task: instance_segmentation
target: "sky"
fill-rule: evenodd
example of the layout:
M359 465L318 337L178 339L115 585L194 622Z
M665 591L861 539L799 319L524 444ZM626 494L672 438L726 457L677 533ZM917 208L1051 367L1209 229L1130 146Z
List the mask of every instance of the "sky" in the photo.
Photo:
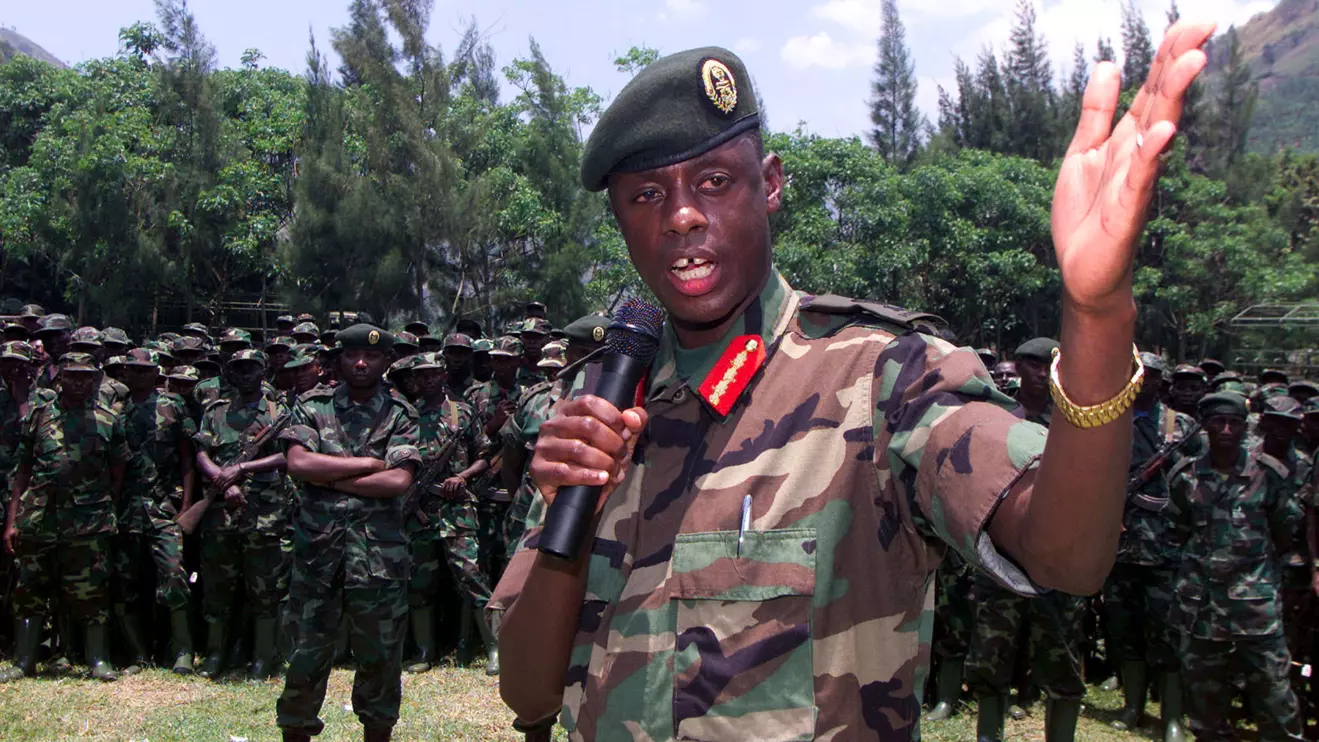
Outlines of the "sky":
M475 18L503 64L527 53L529 38L535 37L550 64L573 86L589 86L608 100L629 80L611 62L634 45L646 45L667 53L713 44L730 48L742 57L762 98L770 128L784 132L802 124L806 131L827 137L863 135L869 127L868 100L880 26L879 0L653 0L647 3L594 0L436 0L428 39L445 51L452 50L470 19ZM217 48L221 66L236 66L246 48L260 49L269 65L301 73L304 69L310 31L323 49L329 49L330 30L346 23L348 0L192 0L191 6L204 33ZM952 89L954 60L959 57L971 63L986 46L1004 49L1017 0L898 0L919 84L918 105L934 121L939 85ZM118 29L155 17L153 0L0 0L0 24L17 30L69 64L116 53ZM1071 72L1074 45L1083 42L1091 59L1099 36L1111 37L1120 54L1120 0L1035 0L1039 27L1049 42L1055 74L1062 78ZM1273 7L1277 0L1181 0L1183 18L1217 21L1221 32ZM1169 0L1137 0L1156 39L1162 36Z

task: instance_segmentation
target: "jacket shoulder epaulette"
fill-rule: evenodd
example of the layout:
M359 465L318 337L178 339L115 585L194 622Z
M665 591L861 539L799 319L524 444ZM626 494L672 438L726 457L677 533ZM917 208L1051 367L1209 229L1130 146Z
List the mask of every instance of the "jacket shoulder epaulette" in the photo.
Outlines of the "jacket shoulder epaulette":
M543 381L526 388L522 392L519 401L519 405L525 404L529 400L538 394L549 390L553 387L553 383L548 381Z
M812 338L828 337L847 327L856 325L877 327L899 335L914 332L937 334L938 330L946 326L946 322L936 315L908 310L883 303L848 298L830 294L817 296L803 296L799 305L799 325L806 336Z
M325 397L332 397L334 393L334 388L323 384L318 385L302 393L298 397L298 402L306 402Z
M1259 464L1271 470L1281 478L1286 479L1291 476L1291 471L1286 465L1273 456L1261 451L1257 456L1257 460Z

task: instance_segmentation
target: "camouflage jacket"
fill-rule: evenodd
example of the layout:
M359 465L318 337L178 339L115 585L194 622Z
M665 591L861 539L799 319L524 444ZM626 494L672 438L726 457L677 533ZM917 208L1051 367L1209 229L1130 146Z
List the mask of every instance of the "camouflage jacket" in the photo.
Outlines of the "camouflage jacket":
M916 739L930 648L934 572L947 547L1025 595L1040 593L1026 575L998 553L985 530L996 503L1039 460L1045 429L1012 416L1013 401L999 393L975 353L917 332L901 310L832 297L802 297L776 274L721 344L681 353L668 327L644 397L650 419L625 480L604 505L592 543L579 629L572 649L560 719L573 740L702 740ZM515 603L534 559L539 527L528 530L490 605L497 611ZM745 388L712 402L721 368L762 341L768 356ZM750 525L739 547L739 525L745 496L750 496ZM589 389L599 365L585 370Z
M204 380L197 384L193 391L194 400L204 410L207 405L219 399L230 399L238 395L236 388L221 375ZM263 394L267 396L278 396L278 391L267 381L262 381Z
M98 402L108 407L118 414L122 412L131 395L130 391L126 385L104 374L97 395Z
M1157 512L1136 506L1128 499L1124 512L1124 529L1117 558L1119 562L1143 566L1176 567L1181 557L1177 547L1172 523L1165 512ZM1147 414L1137 414L1133 420L1132 453L1130 471L1132 475L1141 470L1167 442L1184 439L1195 423L1194 419L1158 402ZM1175 465L1184 458L1196 458L1205 452L1205 440L1198 434L1180 449L1162 470L1141 488L1140 492L1155 498L1167 499L1169 490L1169 474Z
M132 458L121 417L94 400L77 409L65 409L57 397L31 410L23 426L17 455L19 464L31 465L31 479L18 504L15 523L24 539L50 543L63 538L83 538L114 533L116 526L111 470L116 465L128 466Z
M241 508L232 507L218 496L204 517L203 528L209 531L224 533L252 533L266 535L282 535L287 527L292 497L292 489L284 469L250 474L242 480L246 504ZM278 394L265 394L259 401L244 405L236 397L215 399L205 408L196 441L199 448L205 451L216 465L224 467L238 459L246 443L276 421L287 409ZM281 446L277 440L272 440L256 454L256 458L263 458L281 452Z
M17 457L25 416L20 414L20 404L7 386L0 384L0 489L0 502L8 503L10 492L10 483ZM27 402L29 412L34 409L55 399L56 393L50 390L33 385L30 389Z
M544 373L537 369L529 369L524 366L519 366L516 381L518 385L525 389L547 381Z
M422 494L418 501L418 508L428 516L429 522L423 526L417 518L408 519L409 530L413 532L428 529L442 529L446 509L458 505L469 507L475 504L475 496L466 486L460 495L449 497L441 492L440 485L444 480L465 470L481 456L482 451L488 447L476 424L476 417L470 404L447 398L445 403L436 407L422 406L418 408L418 448L423 464L439 454L441 449L456 435L458 442L446 467L426 493Z
M517 402L523 391L522 387L515 383L511 389L505 389L499 385L498 381L492 379L487 382L476 384L467 391L466 401L472 406L476 416L476 425L478 433L485 436L487 426L501 404L507 401ZM504 502L511 500L510 494L503 486L500 471L502 466L501 445L501 435L497 435L485 437L488 447L483 453L491 464L491 468L473 483L473 489L480 498Z
M1287 456L1281 460L1289 472L1286 488L1296 500L1296 504L1301 514L1292 533L1288 549L1282 556L1282 561L1285 566L1306 567L1309 562L1309 551L1304 516L1305 508L1310 507L1311 489L1306 486L1311 477L1313 461L1294 444L1289 450ZM1262 438L1259 444L1262 450Z
M1177 605L1173 623L1195 638L1225 640L1248 636L1281 635L1281 615L1279 542L1287 543L1301 510L1289 489L1287 467L1266 453L1250 453L1243 445L1237 470L1227 475L1213 470L1209 454L1181 461L1172 472L1168 513L1178 532L1183 557L1176 583Z
M183 441L192 439L197 435L198 427L188 413L185 400L178 395L156 391L141 403L135 403L130 396L123 413L126 436L135 458L127 471L119 515L120 531L138 533L165 525L178 515L175 499L181 498L183 465L180 448Z

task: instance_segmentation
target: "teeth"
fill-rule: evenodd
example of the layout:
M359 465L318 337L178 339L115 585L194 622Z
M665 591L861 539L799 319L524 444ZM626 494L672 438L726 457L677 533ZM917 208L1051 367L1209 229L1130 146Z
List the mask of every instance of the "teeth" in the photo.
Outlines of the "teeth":
M686 257L677 259L671 268L674 270L682 270L687 268L690 266L702 266L708 264L709 260L698 258L684 258Z
M684 281L688 281L704 279L712 274L713 270L713 266L707 262L700 265L693 265L684 269L675 269L678 278Z

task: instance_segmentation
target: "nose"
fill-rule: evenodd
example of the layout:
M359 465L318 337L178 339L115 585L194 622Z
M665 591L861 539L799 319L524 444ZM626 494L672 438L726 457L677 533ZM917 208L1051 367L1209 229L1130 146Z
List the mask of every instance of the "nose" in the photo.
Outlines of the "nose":
M686 192L684 184L679 183L673 188L669 197L669 203L672 210L669 217L669 225L668 232L684 237L694 231L709 228L708 220Z

